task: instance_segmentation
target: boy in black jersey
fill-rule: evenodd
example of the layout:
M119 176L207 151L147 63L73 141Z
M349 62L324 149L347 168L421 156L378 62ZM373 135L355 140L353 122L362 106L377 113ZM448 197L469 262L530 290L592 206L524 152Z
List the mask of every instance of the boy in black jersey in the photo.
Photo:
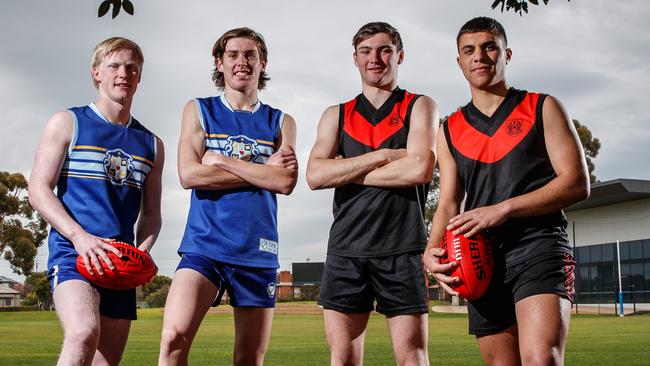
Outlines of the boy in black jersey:
M364 25L353 38L354 60L362 79L362 93L349 102L326 109L319 123L317 139L310 156L307 171L307 180L312 189L335 188L334 205L334 222L331 228L319 302L324 308L325 327L333 365L359 365L363 363L363 345L366 325L375 300L377 311L387 316L395 356L399 365L427 365L427 320L428 306L422 253L426 245L426 235L423 216L428 187L435 163L434 146L438 115L436 103L430 98L409 93L397 87L397 70L404 57L400 36L396 29L386 23L377 22Z
M503 27L491 18L481 17L470 20L462 27L457 38L458 64L469 83L472 97L471 102L450 117L443 127L444 132L438 136L437 149L440 172L440 198L424 258L425 263L443 289L452 294L457 294L452 288L460 279L448 276L457 263L439 264L439 257L447 255L438 245L445 230L449 229L469 237L482 230L491 238L496 254L495 274L486 294L481 299L468 303L470 333L476 335L483 358L490 365L562 365L573 293L574 261L565 230L566 222L562 209L589 196L589 186L585 159L573 124L560 103L554 97L510 88L505 77L505 69L512 56ZM460 214L460 203L465 199L464 212Z

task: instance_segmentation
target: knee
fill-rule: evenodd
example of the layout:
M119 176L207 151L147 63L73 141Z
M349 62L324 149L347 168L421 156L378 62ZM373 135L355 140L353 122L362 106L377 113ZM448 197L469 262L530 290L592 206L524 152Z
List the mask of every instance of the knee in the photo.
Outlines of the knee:
M260 365L260 366L264 364L264 359L267 348L265 345L258 345L256 349L250 350L252 349L241 350L243 351L236 350L233 355L233 365L237 366L240 365Z
M77 349L95 349L98 347L100 334L100 328L98 324L87 324L85 325L78 325L71 329L66 329L64 336L64 342L72 346Z
M163 328L161 336L161 352L166 352L168 353L174 350L189 348L191 341L189 337L185 334L173 328Z
M522 352L521 357L523 366L546 366L563 365L563 351L558 347L554 346L543 349L537 349L529 351Z
M426 348L416 348L407 353L403 353L398 355L396 353L396 361L397 365L402 366L416 366L429 365L428 357L428 353Z

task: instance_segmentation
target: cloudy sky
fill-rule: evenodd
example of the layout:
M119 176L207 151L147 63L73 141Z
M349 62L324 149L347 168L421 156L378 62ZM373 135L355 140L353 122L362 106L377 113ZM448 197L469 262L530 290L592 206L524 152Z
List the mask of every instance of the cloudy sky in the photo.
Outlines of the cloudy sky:
M553 94L563 102L572 117L584 122L603 143L594 173L603 181L619 178L650 179L650 136L645 97L650 95L650 33L646 22L650 12L650 2L639 0L617 2L604 0L576 1L552 0L548 6L533 7L527 16L490 10L492 0L426 1L344 1L317 2L300 0L252 1L248 10L239 2L198 0L188 1L133 0L136 16L121 13L116 19L95 17L100 0L22 1L3 2L0 13L0 162L0 170L30 174L34 151L47 118L59 110L92 102L96 96L89 73L90 54L95 45L110 36L125 36L141 44L145 57L143 76L134 104L133 115L164 140L167 153L163 192L163 227L153 253L162 274L171 275L178 261L176 250L184 228L190 193L182 189L177 179L176 156L181 111L185 102L193 97L215 95L217 91L211 82L211 46L222 33L234 27L249 26L263 34L270 50L268 72L272 79L260 97L264 102L284 110L296 119L298 127L297 149L301 168L297 187L290 197L279 197L280 263L287 270L294 261L324 261L331 216L332 190L311 192L304 177L308 154L315 139L316 126L324 107L351 99L360 91L360 79L352 61L351 37L363 23L378 20L388 21L400 30L405 45L405 62L400 66L399 85L411 91L428 95L437 100L443 116L469 101L469 89L456 65L455 35L461 25L471 17L483 15L493 16L505 25L514 60L509 64L508 79L513 86ZM47 254L46 245L38 253L38 270L45 270ZM5 261L0 260L0 275L16 278Z

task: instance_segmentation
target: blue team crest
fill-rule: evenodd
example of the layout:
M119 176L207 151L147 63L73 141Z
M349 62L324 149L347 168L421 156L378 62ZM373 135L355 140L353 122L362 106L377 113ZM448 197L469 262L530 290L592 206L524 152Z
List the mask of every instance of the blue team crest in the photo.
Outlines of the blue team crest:
M235 158L245 161L250 161L260 153L257 141L249 138L243 135L238 135L236 136L229 136L226 140L226 144L225 151L226 155Z
M274 283L268 283L267 288L267 293L269 297L269 298L273 298L275 296L276 288L276 284Z
M103 162L104 170L110 178L112 183L118 185L123 185L133 172L135 168L133 161L133 157L126 153L122 149L107 150Z

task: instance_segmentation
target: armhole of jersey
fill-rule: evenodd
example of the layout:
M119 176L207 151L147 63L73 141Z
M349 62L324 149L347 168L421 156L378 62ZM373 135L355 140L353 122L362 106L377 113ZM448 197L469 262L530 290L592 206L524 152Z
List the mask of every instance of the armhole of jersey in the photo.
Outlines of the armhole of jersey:
M199 120L200 125L203 130L207 133L207 129L205 125L205 121L202 108L198 99L199 98L195 98L194 100L196 108L197 108L197 113Z
M415 103L422 95L415 95L407 107L406 114L404 120L404 122L407 128L410 128L410 120L412 111Z
M151 134L153 142L153 150L154 158L153 160L154 164L156 163L158 154L157 148L157 144L158 140L156 135L152 133Z
M539 100L538 98L537 104L535 108L536 112L536 119L535 123L539 125L537 128L539 132L542 137L544 136L544 127L543 122L544 124L543 115L543 105L548 95L546 94L539 94Z
M285 112L279 111L278 124L278 126L275 135L275 139L276 139L280 136L284 123L286 116Z
M76 115L73 111L69 110L68 111L72 118L72 125L73 129L67 155L70 156L75 147L78 135L78 120Z
M339 106L338 128L337 135L337 141L338 149L337 154L340 154L342 146L342 137L344 124L345 110L345 104L341 103Z
M442 127L445 138L449 152L452 154L452 158L456 159L455 149L451 140L451 138L449 126L449 122L453 114L446 121L446 122L442 124Z

